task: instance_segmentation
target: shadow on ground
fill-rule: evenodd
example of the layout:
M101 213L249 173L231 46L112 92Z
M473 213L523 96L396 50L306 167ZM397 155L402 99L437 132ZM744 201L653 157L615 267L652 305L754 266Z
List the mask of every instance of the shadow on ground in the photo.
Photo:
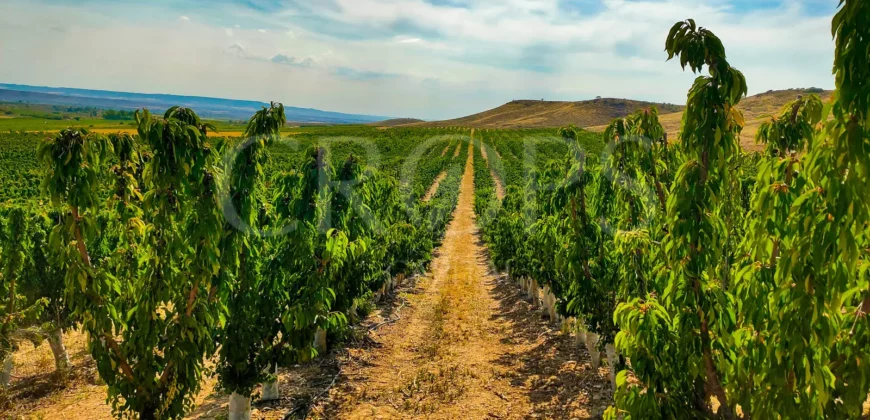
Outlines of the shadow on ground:
M606 368L594 369L585 346L575 345L573 335L560 332L559 327L538 307L532 306L527 296L516 283L508 279L506 275L497 272L490 265L491 282L490 287L499 306L491 318L510 326L504 333L503 343L521 348L521 352L504 354L496 363L508 368L510 382L513 386L526 392L534 408L532 416L542 418L600 418L602 413L611 403L611 392ZM477 257L488 263L488 256L484 254Z

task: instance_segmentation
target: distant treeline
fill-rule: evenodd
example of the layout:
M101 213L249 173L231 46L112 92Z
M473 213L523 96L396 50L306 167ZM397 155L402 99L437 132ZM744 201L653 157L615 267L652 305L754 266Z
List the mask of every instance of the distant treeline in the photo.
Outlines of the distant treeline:
M110 120L132 120L134 117L134 111L112 110L104 110L102 114L103 119Z

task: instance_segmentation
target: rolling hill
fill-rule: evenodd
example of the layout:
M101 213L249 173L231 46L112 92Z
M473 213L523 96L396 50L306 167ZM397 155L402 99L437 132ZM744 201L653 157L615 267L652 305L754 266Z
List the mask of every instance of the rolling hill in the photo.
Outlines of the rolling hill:
M153 112L162 112L172 106L179 105L194 108L201 117L228 120L247 120L255 112L269 103L255 101L161 94L149 94L70 88L33 86L0 83L0 102L25 103L34 104L91 107L120 110L134 110L140 108L149 108ZM308 108L293 107L284 105L288 123L317 124L361 124L385 120L390 117L340 113Z
M662 104L624 99L605 98L575 102L522 100L516 100L496 108L476 114L460 118L450 120L413 124L425 126L461 126L477 128L534 128L557 127L572 124L582 127L596 126L609 123L612 119L626 115L637 109L656 104L661 113L671 113L681 111L681 106L670 104Z
M371 126L380 127L391 127L423 123L426 121L414 118L394 118L396 119L391 119L369 123L367 125Z

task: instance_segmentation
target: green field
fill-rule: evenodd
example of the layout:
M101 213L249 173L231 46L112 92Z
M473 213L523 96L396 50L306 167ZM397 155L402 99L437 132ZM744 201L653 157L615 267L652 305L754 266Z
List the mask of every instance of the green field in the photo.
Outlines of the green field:
M103 117L106 110L94 108L72 107L34 104L8 103L0 102L0 132L55 132L73 126L94 129L108 132L114 130L130 132L134 132L136 127L132 117L123 120L109 119ZM244 130L246 121L206 120L216 127L218 132L223 132L237 134ZM283 127L282 132L290 132L322 129L326 127L317 125L304 127L292 126Z

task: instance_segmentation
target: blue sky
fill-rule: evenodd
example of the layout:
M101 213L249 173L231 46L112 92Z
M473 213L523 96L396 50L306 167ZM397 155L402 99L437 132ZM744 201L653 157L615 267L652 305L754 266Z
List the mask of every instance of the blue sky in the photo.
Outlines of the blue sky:
M732 63L746 74L751 93L794 87L833 87L830 21L838 2L834 0L195 0L112 1L104 0L3 0L0 17L0 82L281 101L288 105L347 112L433 119L456 117L488 109L514 99L580 100L603 96L683 103L694 75L682 71L677 63L668 63L662 50L667 31L674 22L690 17L722 37Z

